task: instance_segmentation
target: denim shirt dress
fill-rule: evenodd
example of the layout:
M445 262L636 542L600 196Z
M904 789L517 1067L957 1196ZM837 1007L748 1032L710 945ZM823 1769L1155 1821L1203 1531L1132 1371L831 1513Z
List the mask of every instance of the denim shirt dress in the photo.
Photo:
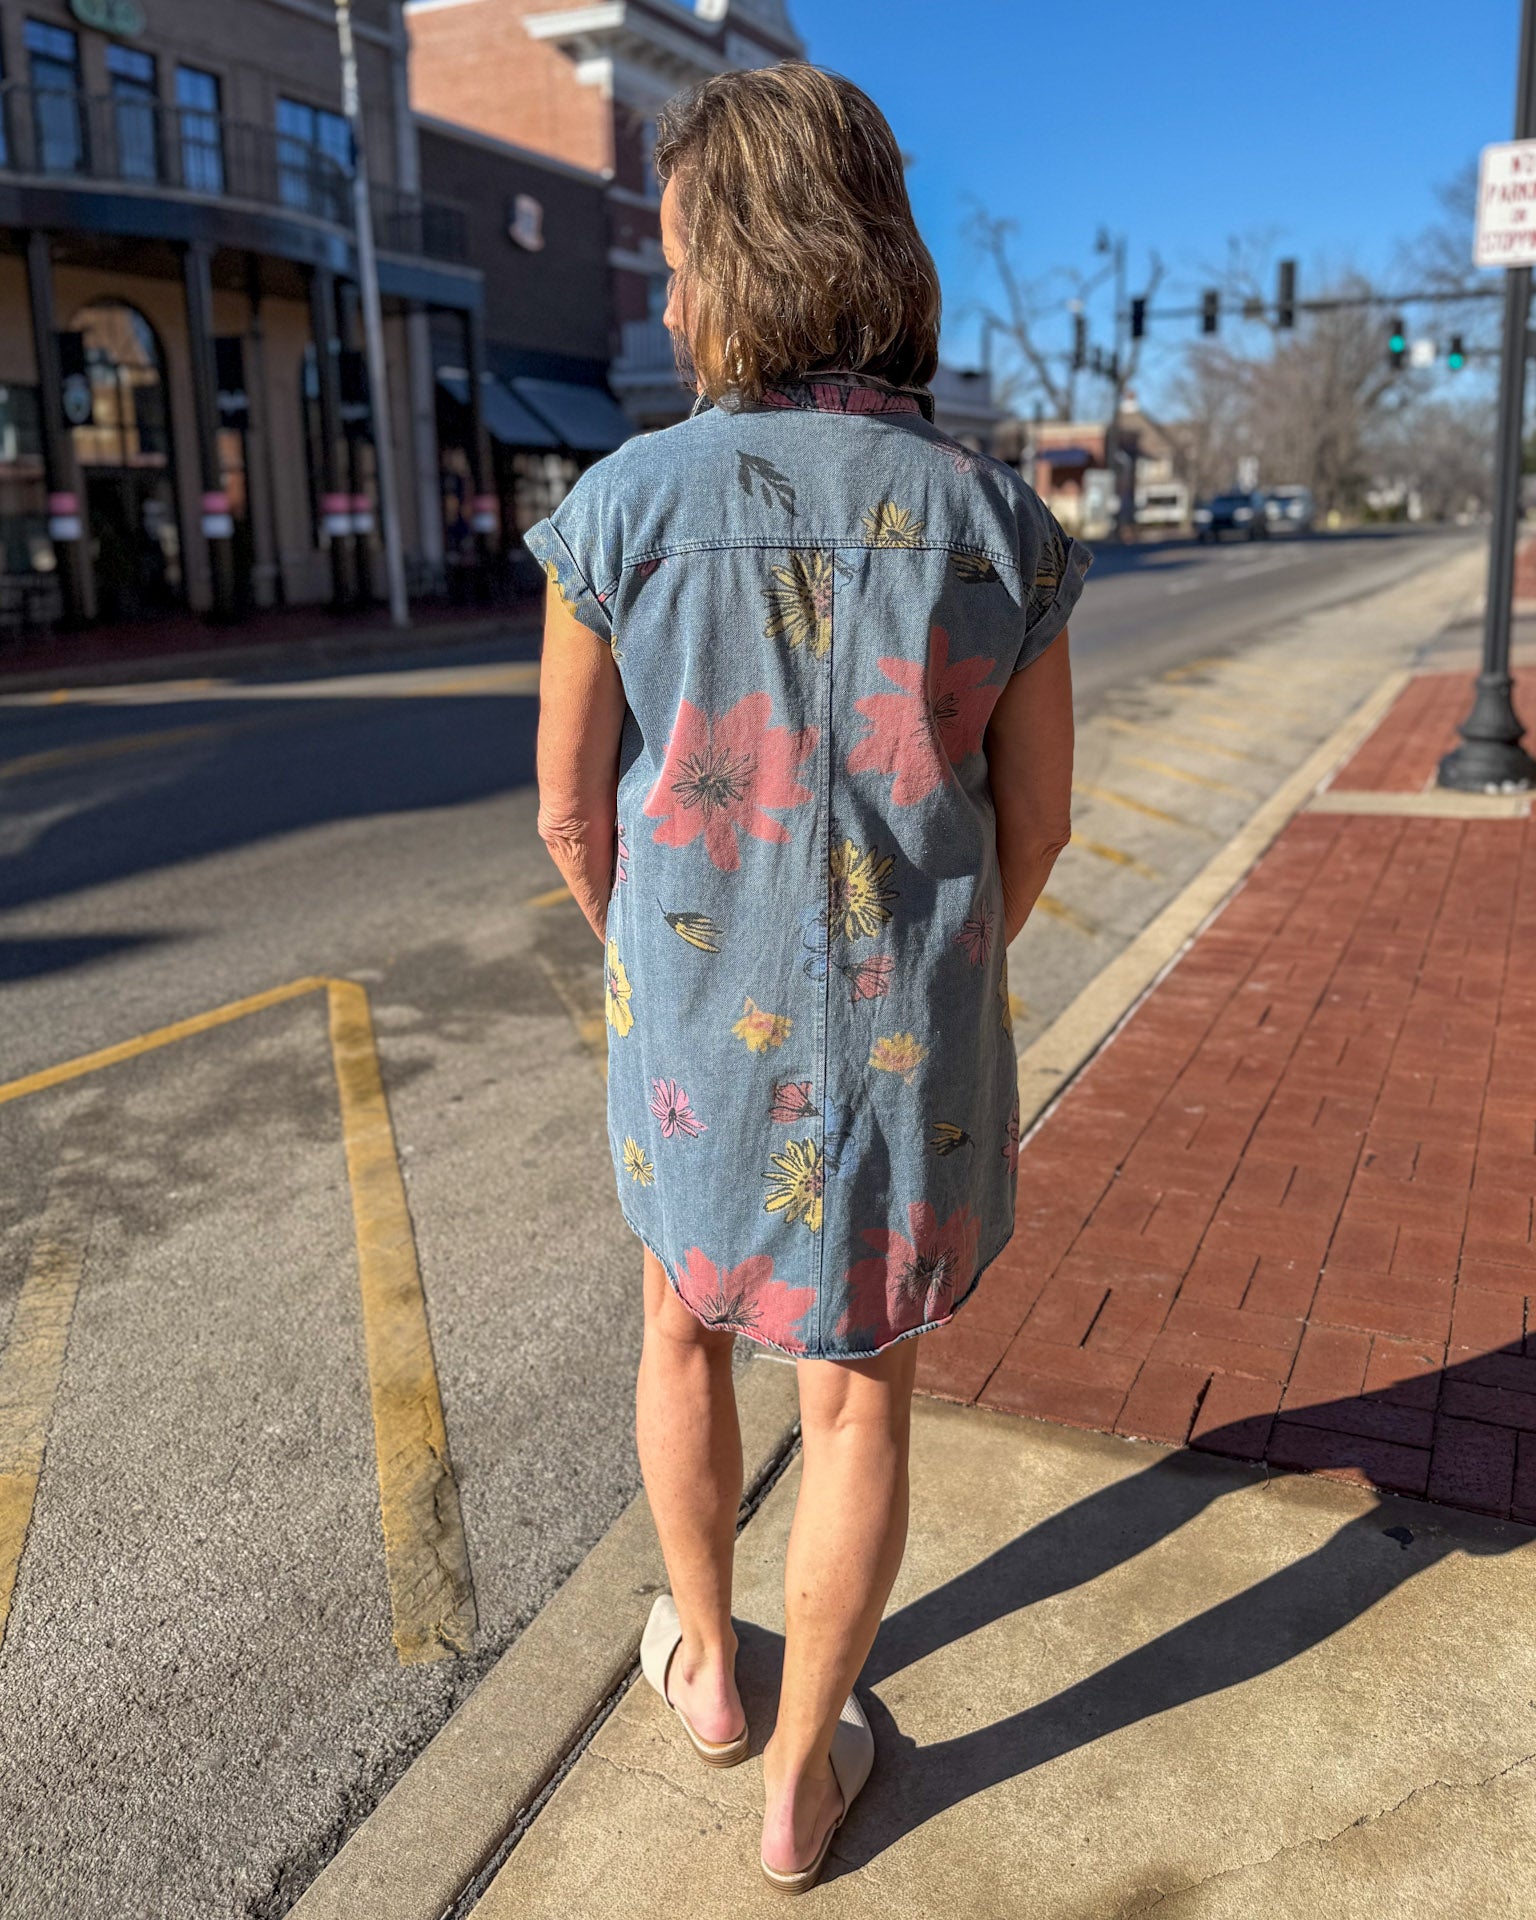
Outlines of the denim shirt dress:
M1036 659L1066 624L1090 562L1013 470L962 447L932 425L929 396L854 375L817 375L744 408L700 406L686 422L631 441L592 468L526 540L574 617L613 649L629 705L621 742L614 882L605 931L610 1140L624 1214L697 1318L799 1357L860 1358L948 1320L1012 1234L1020 1118L985 725L1010 675Z

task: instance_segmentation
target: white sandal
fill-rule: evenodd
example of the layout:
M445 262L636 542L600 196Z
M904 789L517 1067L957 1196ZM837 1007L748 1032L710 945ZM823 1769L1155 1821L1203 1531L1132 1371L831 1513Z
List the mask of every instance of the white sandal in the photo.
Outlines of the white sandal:
M698 1756L708 1765L715 1767L732 1767L748 1757L749 1729L745 1726L738 1736L727 1742L707 1742L697 1733L682 1711L669 1700L666 1683L671 1660L683 1638L675 1602L670 1593L661 1593L655 1600L641 1643L641 1666L644 1677L679 1718Z
M830 1750L830 1763L843 1799L842 1809L830 1826L813 1861L805 1868L791 1872L776 1871L760 1859L761 1870L769 1883L785 1893L798 1894L809 1891L819 1880L833 1839L870 1774L874 1758L873 1735L865 1715L853 1692L849 1694L834 1730Z

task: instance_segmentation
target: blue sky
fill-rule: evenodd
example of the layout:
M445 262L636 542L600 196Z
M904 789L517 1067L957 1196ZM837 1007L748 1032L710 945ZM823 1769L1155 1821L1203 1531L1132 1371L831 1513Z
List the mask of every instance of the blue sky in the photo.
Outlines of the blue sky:
M1488 142L1511 138L1519 0L1270 0L943 0L789 0L812 59L846 73L879 101L913 161L908 178L918 219L940 267L946 294L946 359L974 360L977 332L963 311L987 284L962 228L974 202L1018 220L1017 257L1030 274L1067 264L1091 270L1093 237L1101 223L1129 236L1133 292L1151 247L1165 259L1169 301L1203 284L1202 265L1222 260L1229 236L1259 233L1301 262L1302 294L1329 268L1351 260L1380 273L1438 212L1435 192Z

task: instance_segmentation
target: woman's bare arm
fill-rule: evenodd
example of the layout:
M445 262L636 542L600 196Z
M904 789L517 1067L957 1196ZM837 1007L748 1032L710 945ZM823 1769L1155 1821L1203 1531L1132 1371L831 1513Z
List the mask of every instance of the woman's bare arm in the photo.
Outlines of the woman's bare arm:
M601 941L614 870L618 756L626 705L620 676L609 647L573 617L552 586L548 594L540 680L540 709L537 746L538 831L578 904Z
M1011 676L989 720L985 741L995 813L1007 942L1016 937L1044 888L1056 859L1069 842L1074 731L1068 637L1065 629L1034 662Z

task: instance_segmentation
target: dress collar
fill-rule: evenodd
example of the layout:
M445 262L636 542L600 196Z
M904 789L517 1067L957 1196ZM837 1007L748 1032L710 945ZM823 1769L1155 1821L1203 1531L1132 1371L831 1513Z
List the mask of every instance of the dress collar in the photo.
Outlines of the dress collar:
M933 418L933 398L926 388L899 388L874 375L848 370L819 370L799 380L776 382L766 388L760 401L753 403L729 395L720 402L727 411L813 411L868 415L918 414L930 422ZM694 415L705 412L713 403L701 394L692 409Z

